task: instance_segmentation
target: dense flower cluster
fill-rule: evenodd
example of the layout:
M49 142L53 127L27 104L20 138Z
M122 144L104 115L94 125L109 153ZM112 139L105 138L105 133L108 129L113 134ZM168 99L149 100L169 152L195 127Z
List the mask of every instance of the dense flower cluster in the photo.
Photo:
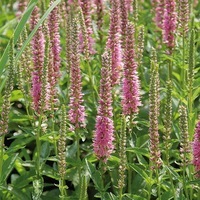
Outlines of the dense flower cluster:
M121 45L124 50L126 43L126 33L127 27L126 29L128 22L128 15L127 6L124 2L124 0L120 0L120 7L121 23Z
M96 7L97 21L97 26L99 31L101 31L101 30L103 23L103 8L104 10L103 0L94 0L95 5L96 3Z
M194 137L193 148L193 164L195 167L195 169L197 173L197 177L200 177L200 119L197 124Z
M158 126L159 108L160 104L159 95L159 79L158 66L155 55L153 55L154 57L151 62L151 74L150 83L149 106L149 121L150 125L149 129L150 139L150 152L151 168L154 170L158 169L161 165L161 161L160 156L161 155L159 147L159 137Z
M163 28L163 20L165 8L165 0L156 0L155 5L155 16L154 20L155 20L157 26L162 30Z
M78 128L84 126L85 122L85 107L82 105L83 101L83 95L81 91L82 87L81 86L81 80L80 61L79 47L78 32L77 21L75 20L73 20L72 27L72 44L73 42L72 49L71 61L70 76L70 100L69 109L70 107L69 114L69 119L72 125L74 125L75 128Z
M14 65L14 49L13 38L10 43L9 57L8 74L8 78L5 87L5 92L3 100L2 109L0 116L0 136L7 134L8 130L9 114L9 113L11 106L10 100L12 89L13 91L14 81L14 70L15 72Z
M134 43L134 39L133 37L134 33L134 29L132 25L130 23L127 27L126 47L125 49L124 58L124 69L123 88L123 98L122 102L123 110L124 115L130 115L138 112L138 106L140 106L141 105L139 91L139 81L137 73L137 64L135 61Z
M180 153L181 161L183 166L187 166L191 161L191 144L189 140L188 123L188 117L187 110L186 106L182 105L181 105L179 110L180 114L179 124L181 132L181 138L180 149Z
M112 117L113 116L112 109L112 95L111 91L110 68L110 57L106 52L102 57L102 66L101 73L100 92L100 96L98 112L96 120L95 133L94 137L93 142L94 151L98 159L102 159L105 163L114 149L113 142L114 139L113 134L114 129Z
M170 54L175 45L175 37L174 37L176 29L177 21L176 4L175 0L166 0L165 3L165 7L163 23L163 42L166 44L169 49L169 52Z
M110 19L110 23L109 34L107 44L107 48L111 49L112 65L112 76L111 74L112 85L115 85L119 83L120 77L120 72L122 68L122 54L120 36L121 31L120 26L120 13L119 4L120 6L119 0L112 0L111 3L112 7Z
M52 11L49 16L48 23L49 32L50 38L50 59L52 59L52 63L49 67L52 69L49 69L49 79L50 89L50 93L52 100L52 101L56 101L55 97L56 93L55 87L58 81L58 79L60 76L60 62L61 64L60 55L61 50L60 43L59 24L58 7L55 7ZM51 102L54 103L56 102Z
M33 102L33 106L36 112L37 111L38 113L39 107L39 103L41 94L42 80L41 80L43 68L44 61L45 43L44 35L42 29L41 25L38 30L34 36L31 42L33 55L33 64L34 68L32 74L32 88L31 90ZM35 8L33 11L30 22L31 24L32 31L38 22L39 18L39 11L38 7L35 7Z
M89 48L89 50L90 54L94 54L95 53L94 49L93 45L94 47L94 41L92 37L93 32L91 22L91 8L92 10L91 4L92 4L91 0L80 0L80 6L82 9L85 22L85 24L87 32L87 37ZM82 52L84 48L87 48L83 45L85 44L82 42L83 46L82 44L81 48ZM80 37L81 41L83 41L82 36L81 34Z
M178 3L178 23L179 27L181 30L181 34L185 34L184 35L187 33L189 26L188 28L189 24L189 15L190 17L189 10L189 1L187 0L179 0Z

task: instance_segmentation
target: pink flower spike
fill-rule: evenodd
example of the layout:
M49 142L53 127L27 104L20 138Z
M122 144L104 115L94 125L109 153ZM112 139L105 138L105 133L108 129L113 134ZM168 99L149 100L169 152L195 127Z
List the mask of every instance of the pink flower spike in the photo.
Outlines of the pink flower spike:
M94 39L92 37L93 32L92 27L91 14L92 4L91 0L79 0L79 4L82 10L85 22L85 24L87 31L87 37L89 48L88 47L89 51L90 54L94 54L95 52L93 45L94 47ZM81 33L79 37L80 37L81 44L82 44L80 48L82 52L84 48L88 48L86 47L84 47L84 45L82 33Z
M36 71L32 73L32 94L34 105L35 110L37 111L39 109L39 105L41 93L41 84L39 76L37 71Z
M122 53L120 37L121 31L120 25L121 27L120 16L120 4L119 0L112 0L112 7L110 19L110 24L108 40L106 46L107 48L111 50L112 66L111 82L112 86L113 86L119 83L120 79L121 72L122 66Z
M31 43L33 54L33 64L34 70L32 74L32 86L31 90L33 102L33 106L36 112L37 111L38 112L40 102L39 104L39 102L41 95L41 90L42 80L41 80L43 69L44 62L45 46L45 42L44 35L42 29L42 27L40 26L37 31L32 40ZM31 16L30 22L31 26L32 31L38 22L39 18L39 8L37 7L35 7ZM35 98L34 94L38 94L37 95Z
M163 22L163 41L167 46L169 48L169 52L170 54L172 50L175 45L175 37L174 37L176 29L177 21L177 14L175 8L176 10L176 4L175 0L166 0L165 5L164 17Z
M163 27L163 23L165 8L165 0L157 0L157 2L155 8L155 19L154 19L156 23L157 27L159 27L162 31Z
M96 127L96 129L94 141L93 147L94 145L94 151L98 159L102 159L105 163L112 152L114 148L113 142L114 138L113 135L113 131L114 127L113 126L113 122L110 118L102 116L97 116L96 123L95 129Z
M70 109L68 115L69 115L69 119L72 125L76 128L84 127L85 125L85 107L82 105L83 101L83 95L81 91L82 90L81 83L81 77L80 62L79 43L78 36L78 32L77 21L75 20L73 20L72 29L72 44L73 42L71 59L70 78L70 100L69 107Z
M113 116L112 109L112 96L111 87L110 72L111 74L110 67L110 57L108 53L106 51L102 57L102 65L101 74L100 91L100 95L99 106L96 121L95 132L93 140L93 143L94 151L98 159L102 159L103 162L106 162L112 152L114 148L113 142L114 138L113 134L114 130L112 116Z
M123 92L122 103L124 116L125 115L130 115L138 112L138 107L141 106L139 90L140 86L139 85L139 80L137 72L137 64L134 59L135 52L134 51L134 40L133 36L134 30L132 25L128 23L126 41L126 45L124 57L124 69L123 88L122 86Z
M197 124L194 137L193 148L193 165L195 166L195 170L197 173L196 175L199 179L200 177L200 119Z

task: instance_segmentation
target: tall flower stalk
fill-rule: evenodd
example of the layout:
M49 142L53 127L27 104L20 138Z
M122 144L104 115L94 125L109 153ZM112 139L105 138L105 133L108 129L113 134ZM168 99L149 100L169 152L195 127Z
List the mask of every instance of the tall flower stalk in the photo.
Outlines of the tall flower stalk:
M129 122L129 127L128 132L129 130L129 135L131 135L132 129L132 121L134 117L138 112L138 108L141 104L140 99L139 89L140 90L138 74L137 73L137 63L135 60L136 58L134 50L135 45L134 40L134 30L133 25L129 24L127 24L126 37L126 46L124 52L124 73L122 87L122 106L123 114L130 117ZM128 191L131 192L132 178L132 174L131 169L128 169ZM132 156L129 152L128 159L130 163L132 159Z
M112 93L111 78L110 80L111 74L111 59L110 52L106 51L102 56L101 80L100 83L99 105L96 120L95 131L93 139L93 146L94 152L98 160L100 160L100 167L102 179L105 169L105 165L107 161L114 149L113 141L114 139L114 125L112 117L113 117L112 106ZM104 191L102 191L101 194L101 199L105 199L104 195Z
M126 144L127 140L126 133L126 117L123 115L121 118L121 129L119 143L119 156L120 160L119 169L119 177L118 181L119 195L119 199L122 200L123 194L123 189L125 185L126 171L127 160L126 153Z
M160 200L161 198L160 190L159 175L159 169L161 165L161 155L159 145L158 119L159 115L160 100L159 99L159 76L158 67L156 56L156 52L154 51L153 50L151 63L150 82L149 101L149 120L150 128L149 126L150 146L150 176L152 179L152 175L155 171L156 175L158 188L158 199ZM151 192L150 189L152 188L149 188L149 196ZM150 195L149 198L150 200Z
M108 52L105 52L102 57L101 81L100 84L100 95L98 111L96 119L95 132L93 140L93 145L95 154L97 158L104 162L106 162L112 152L114 148L113 142L114 138L113 134L114 130L112 116L113 116L112 107L112 94L111 92L112 90L110 77L111 73L111 69L110 56Z
M85 107L81 104L83 104L83 95L81 91L82 90L81 83L81 79L80 60L79 45L78 36L78 32L77 21L75 18L72 23L72 52L71 59L70 78L70 90L69 117L70 123L74 126L74 130L75 129L86 126L85 125Z
M63 200L66 198L66 188L65 183L66 165L66 161L65 157L66 153L66 131L67 122L66 107L63 105L61 108L61 118L60 129L59 134L60 132L58 143L58 164L60 180L59 181L59 186L60 194L60 199Z
M69 120L72 126L71 129L75 131L76 135L77 151L77 160L80 160L80 146L79 142L80 138L78 131L79 128L84 127L85 127L85 107L81 104L83 104L83 95L81 91L82 90L81 83L81 77L80 62L79 43L78 36L79 32L78 31L77 20L75 17L72 21L72 44L71 48L72 52L71 58L70 77L70 95L69 110L68 114ZM80 165L78 167L79 181L81 184L81 169Z
M189 49L189 54L188 67L187 82L188 96L188 100L189 118L189 136L191 142L193 138L194 126L194 120L193 103L193 93L194 77L195 59L195 33L194 29L192 29L190 34Z
M181 72L181 77L182 87L183 91L185 89L186 73L185 67L186 55L186 51L187 45L186 47L188 28L189 30L189 1L187 0L180 0L178 4L179 6L178 11L179 9L178 18L179 31L182 38L182 60L183 60Z
M122 89L123 91L122 106L124 115L129 115L129 116L137 113L138 112L138 108L141 104L140 99L139 89L140 90L139 80L137 72L137 63L135 60L134 43L134 39L133 37L134 33L134 29L132 25L128 23L127 28L126 46L124 55L124 68L123 85Z
M169 166L169 154L170 146L170 142L172 127L172 82L169 80L167 83L166 90L167 88L166 100L165 104L164 119L164 132L163 139L165 150L165 157L167 166Z
M59 18L58 7L55 7L50 14L48 20L48 24L50 39L50 49L53 61L52 66L48 66L51 67L52 67L52 69L48 71L51 72L49 75L50 93L51 97L51 103L52 107L57 101L56 96L57 95L56 86L58 82L58 80L60 76L60 69L61 61L60 54L61 50L60 43L59 22Z
M49 109L49 105L48 97L48 61L47 54L45 58L45 49L47 53L49 48L49 44L46 44L46 48L45 45L45 37L42 26L40 26L34 36L31 42L32 51L33 57L33 63L32 82L31 95L32 93L33 109L34 111L36 116L35 116L38 121L38 125L36 121L35 124L35 130L36 148L35 167L36 172L36 176L34 180L33 181L33 192L32 196L33 200L39 199L43 191L43 179L41 171L42 164L41 157L41 142L40 138L43 133L42 122L43 124L44 111ZM31 29L32 30L34 29L39 20L39 11L40 11L38 7L35 7L32 13L30 21Z
M179 110L180 114L180 118L179 122L181 133L180 153L182 169L183 171L183 189L186 195L187 199L190 199L189 196L188 190L186 186L187 179L187 175L186 171L191 161L191 144L189 140L188 125L188 119L187 108L183 105L182 105ZM191 174L191 171L190 172Z
M30 45L28 45L25 50L22 54L20 59L17 65L17 73L18 87L22 92L26 101L26 109L28 113L28 110L29 103L31 100L31 81L32 65L32 61L31 57L32 55ZM27 27L25 27L21 35L20 36L18 44L18 49L20 49L27 38L28 36L27 31Z
M170 80L168 80L166 84L166 98L164 110L164 127L163 140L164 146L165 162L168 168L169 166L170 168L170 163L169 161L170 155L169 155L171 147L170 140L171 140L172 124L172 88L172 81ZM167 173L169 177L171 183L172 191L173 189L174 199L176 200L176 192L174 186L172 175L170 171L167 172Z
M40 104L41 91L42 83L41 76L42 78L42 73L44 62L45 42L44 36L41 25L38 29L31 42L32 49L33 55L33 63L32 82L32 86L31 90L33 102L34 111L39 112ZM40 8L36 7L35 8L33 11L30 22L31 24L31 30L33 30L35 26L38 22L39 18L39 9Z
M57 87L56 87L61 74L60 73L61 60L60 55L61 51L60 42L59 23L60 23L59 14L59 9L57 5L51 12L48 18L48 30L46 36L46 43L49 43L49 49L48 56L49 60L48 67L48 74L49 90L49 94L50 98L49 99L50 109L51 115L50 115L52 123L52 127L51 129L53 133L55 128L54 126L55 122L54 115L55 110L57 110L59 102L57 97L58 95ZM57 142L56 138L54 138L54 146L55 152L57 155ZM55 133L54 137L56 137ZM53 2L52 0L51 5Z

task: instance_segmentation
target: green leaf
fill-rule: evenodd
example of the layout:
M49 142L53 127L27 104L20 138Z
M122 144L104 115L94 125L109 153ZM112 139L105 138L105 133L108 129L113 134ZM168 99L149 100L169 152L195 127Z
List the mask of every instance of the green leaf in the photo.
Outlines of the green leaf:
M149 151L147 149L135 147L132 148L132 147L128 148L127 147L126 151L135 153L136 154L145 155L143 156L149 157Z
M126 193L128 194L124 194L124 196L128 197L128 199L133 200L145 200L147 199L140 196L131 194Z
M9 194L10 194L14 195L15 199L14 197L15 200L20 200L25 199L23 200L27 199L25 200L31 200L31 197L26 195L26 194L23 193L21 189L16 188L10 185L6 186L0 186L0 190L5 191Z
M12 153L17 151L25 146L34 140L34 137L29 137L26 135L20 134L22 135L18 135L19 137L13 141L10 147L7 151L7 153Z
M108 200L118 200L120 198L116 197L113 193L105 193L105 198Z
M32 169L28 171L25 171L21 174L20 175L16 180L12 183L14 187L19 189L23 189L29 186L29 182L30 184L33 180L33 178L35 174L35 169Z
M3 168L0 180L0 183L4 183L10 174L14 167L16 159L17 159L18 155L18 153L11 155L10 154L8 155L9 154L5 155L9 157L3 162Z
M173 199L173 195L172 191L167 191L163 193L161 197L162 200L168 200Z
M23 92L22 94L21 90L14 90L13 92L12 90L11 97L10 101L12 102L17 101L18 101L23 98Z
M51 190L43 193L45 194L42 195L42 200L49 200L53 198L53 200L59 200L60 199L59 196L60 193L58 189L53 189L55 190Z
M66 160L66 161L68 165L73 165L71 166L77 167L81 165L82 165L81 161L76 159L67 157Z
M60 177L59 176L57 172L58 171L56 171L51 167L50 166L45 164L44 166L43 164L43 168L42 173L43 175L51 178L57 180L59 180Z
M199 97L200 91L200 87L197 87L193 92L192 100L195 101L195 99Z
M41 155L40 153L41 158L46 159L49 157L50 153L50 146L49 142L44 142L41 147Z
M85 162L89 173L91 178L93 181L95 185L95 186L99 192L103 192L104 190L102 178L100 172L97 170L96 169L91 163L87 161L87 160L86 158Z
M172 167L169 167L165 165L163 166L166 167L169 172L173 175L175 179L180 181L181 183L181 180L179 175L175 170L174 171Z
M151 181L150 178L148 174L140 167L135 164L129 164L129 166L141 176L146 182L151 183L152 179Z

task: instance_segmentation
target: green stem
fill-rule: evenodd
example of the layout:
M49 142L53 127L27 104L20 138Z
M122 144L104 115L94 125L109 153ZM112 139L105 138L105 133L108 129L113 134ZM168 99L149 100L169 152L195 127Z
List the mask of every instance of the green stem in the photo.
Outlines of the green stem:
M102 188L104 188L104 163L101 159L100 161L100 170L102 181L102 185L103 183ZM105 197L105 191L100 191L101 197L102 200L106 200Z
M189 88L188 101L189 117L188 124L189 140L191 143L193 139L194 127L193 120L194 122L193 116L194 112L193 114L193 98L192 100L193 93L192 88ZM193 170L192 166L189 166L189 178L190 182L193 178L192 175L193 177L192 173L193 175ZM190 192L190 199L194 198L193 197L193 190L191 187Z
M88 72L90 83L91 89L93 100L93 102L96 102L95 94L96 92L98 97L98 92L95 88L94 85L95 85L93 81L93 76L92 72L91 67L88 60L86 62L87 64ZM95 93L94 93L94 90L95 92Z
M169 63L169 80L172 80L172 70L173 72L172 67L173 69L172 64L172 60L170 58Z
M75 132L76 136L77 148L77 161L80 161L80 141L78 140L80 140L79 136L77 132ZM80 165L79 163L78 168L79 182L80 184L81 182L81 170Z
M150 160L150 166L149 164L150 172L149 177L148 190L148 200L151 200L151 192L152 182L151 184L152 178L152 174L153 172L151 168L152 165Z
M128 193L131 193L132 195L132 171L130 167L128 167ZM131 152L128 152L128 162L130 163L131 162L131 158L132 158Z
M192 99L193 93L192 88L190 88L189 91L188 97L188 101L189 117L188 129L189 133L189 141L191 142L193 138L194 129L193 124L193 120L194 122L193 117L193 97Z
M128 169L128 192L132 194L132 170L129 166ZM129 125L128 130L129 134L128 134L130 138L132 131L132 124L133 126L132 121L133 117L134 116L130 115ZM128 152L128 162L131 163L132 161L132 153L130 152Z
M39 118L39 122L37 131L36 136L36 147L37 151L36 164L36 174L38 180L41 176L40 165L41 164L40 162L41 146L40 135L41 137L41 127L42 119L42 115L40 115Z
M4 158L3 160L4 154L4 148L5 134L3 134L0 139L0 146L1 144L0 149L0 177L2 174L3 164ZM1 181L1 177L0 179Z
M178 199L175 197L177 196L176 193L174 185L172 176L170 171L168 169L169 180L170 178L171 186L173 191L174 199L174 200ZM167 167L169 168L170 167L169 160L167 163ZM168 151L169 151L169 150L168 149ZM168 155L169 155L169 154L168 153Z
M54 106L52 102L51 109L52 113L50 114L52 114L51 118L52 124L51 130L53 134L54 140L54 145L55 155L57 156L58 155L57 144L56 135L54 131L55 131L55 127L54 118L55 114L54 116Z
M186 198L189 200L189 197L188 192L186 186L186 166L184 162L183 167L183 189L185 192Z
M183 61L183 65L182 63L183 67L182 65L181 75L182 87L183 93L184 95L185 83L185 34L183 30L182 42L183 58L182 57Z
M122 199L123 188L121 186L119 189L119 200L123 200Z
M192 178L193 174L193 167L191 164L189 167L189 181L192 181L193 180L193 176ZM190 199L192 200L193 198L193 189L191 186L190 191Z
M158 193L158 200L161 200L161 190L159 176L159 169L156 169L156 177L157 181Z
M60 195L61 193L60 198L61 200L65 200L66 198L65 185L65 181L63 177L61 177L59 183L59 185Z
M200 199L200 190L198 190L198 198L196 199Z

